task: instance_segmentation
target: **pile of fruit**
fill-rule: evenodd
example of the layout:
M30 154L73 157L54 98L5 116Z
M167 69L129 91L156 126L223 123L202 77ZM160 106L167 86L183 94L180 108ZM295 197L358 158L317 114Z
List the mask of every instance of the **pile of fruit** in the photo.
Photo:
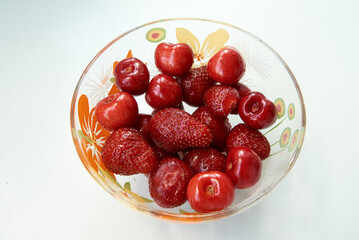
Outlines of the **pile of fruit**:
M109 171L121 175L145 174L148 178L149 193L155 202L163 208L171 208L179 206L187 201L196 212L209 212L223 209L231 205L234 199L236 189L244 189L255 185L260 180L262 163L270 154L270 145L267 139L259 130L271 126L277 118L275 105L262 94L251 89L239 82L246 70L246 65L239 51L232 47L224 47L212 57L205 66L192 67L194 61L191 47L183 43L174 44L161 42L154 51L155 65L162 72L151 79L146 64L134 57L124 59L117 64L114 70L115 84L122 91L99 101L95 109L96 118L103 127L112 132L103 146L101 154L102 160ZM145 94L145 100L153 109L152 114L140 114L135 96ZM228 118L229 113L237 115L243 121L232 128ZM183 102L197 109L191 114L185 111Z

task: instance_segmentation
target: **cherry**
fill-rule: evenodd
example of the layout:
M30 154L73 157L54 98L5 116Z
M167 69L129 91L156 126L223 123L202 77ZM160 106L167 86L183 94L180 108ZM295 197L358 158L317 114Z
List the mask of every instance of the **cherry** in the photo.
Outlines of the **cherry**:
M178 153L171 153L167 152L156 145L154 144L152 144L152 148L155 153L157 157L157 159L159 162L169 157L179 158L179 157ZM152 141L153 143L153 140Z
M152 117L151 115L145 114L138 114L138 117L136 122L134 126L134 128L138 130L149 143L151 143L153 142L151 136L150 138L149 130L149 126L148 124Z
M193 149L188 152L183 159L183 161L189 165L195 173L204 172L214 170L224 172L224 170L226 162L226 156L225 156L220 152L213 148L196 148L198 149Z
M171 208L179 206L183 204L187 199L186 195L186 191L188 183L192 177L193 173L189 166L179 159L171 157L162 160L159 164L156 170L151 173L149 177L149 191L151 196L158 205L165 208Z
M150 76L147 67L143 62L136 58L130 57L132 58L126 58L119 62L116 66L114 70L115 83L118 88L133 95L140 95L146 92L149 82Z
M163 42L158 45L155 50L155 64L159 70L163 73L168 74L172 76L181 76L187 73L190 69L193 63L193 52L191 47L187 44L183 43L179 43L175 44Z
M209 61L207 67L208 73L211 78L216 81L223 84L229 85L233 85L237 84L244 74L246 68L244 60L240 54L235 48L231 47L224 47L214 55L212 57Z
M175 107L179 106L182 100L182 91L180 86L178 82L172 77L166 74L157 74L150 82L147 91L145 95L145 99L148 104L155 109L159 109L158 110L170 107Z
M96 105L95 110L95 114L98 121L103 127L110 131L113 131L123 127L129 127L135 124L137 120L138 114L138 106L136 101L132 95L126 92L120 92L113 95L111 95L103 99Z
M250 92L251 92L250 88L244 84L240 82L237 83L237 84L233 86L238 92L238 93L240 97L240 98L249 93Z
M241 98L248 93L252 91L244 84L240 82L237 83L237 84L233 86L237 91L239 95L240 99ZM233 114L238 114L238 108L236 108L230 113Z
M157 113L163 109L154 109L151 114L151 116L153 116ZM174 107L182 110L184 110L184 106L183 106L182 102L176 107Z
M190 205L195 211L203 213L221 210L231 205L234 199L235 191L231 180L225 173L218 171L210 171L198 173L192 178L188 184L187 191L187 198Z
M262 93L256 92L250 92L241 98L238 105L238 111L241 118L246 125L252 128L257 129L263 129L268 127L272 125L276 121L277 117L276 108L273 102L267 99Z
M255 185L259 181L261 174L262 162L259 156L253 151L249 148L244 146L235 147L230 150L227 157L226 167L225 172L229 177L232 181L236 189L243 189L251 187Z

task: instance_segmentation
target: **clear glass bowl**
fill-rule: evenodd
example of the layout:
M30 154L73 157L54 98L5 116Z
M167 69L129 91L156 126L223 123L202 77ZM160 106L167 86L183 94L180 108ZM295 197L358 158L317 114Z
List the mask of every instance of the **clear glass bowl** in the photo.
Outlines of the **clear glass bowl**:
M293 166L300 152L304 138L306 121L303 98L297 82L292 72L283 60L271 47L255 36L240 28L223 22L201 19L167 19L144 24L121 35L112 41L99 52L85 69L76 87L71 104L71 125L73 140L80 159L89 173L104 189L121 202L139 211L162 219L179 222L198 222L217 219L241 212L256 203L274 188L287 174ZM182 206L170 209L162 208L152 201L148 189L147 177L141 174L130 176L115 176L106 169L100 158L100 151L109 132L103 129L94 117L94 108L97 102L108 95L119 91L114 84L113 67L115 62L129 56L133 56L140 59L147 64L152 77L159 73L154 63L154 51L158 43L163 41L172 43L185 42L191 46L196 56L194 65L199 66L205 64L214 53L224 46L233 46L240 50L247 64L247 70L241 82L247 85L250 89L262 92L265 96L276 104L278 112L278 119L272 127L262 130L271 145L271 156L263 162L262 176L259 182L254 186L245 190L236 190L235 200L231 206L221 211L202 214L193 211L187 202ZM151 113L152 109L148 106L143 95L135 98L138 102L140 113ZM241 122L239 115L229 115L232 127ZM184 104L185 110L192 113L195 109Z

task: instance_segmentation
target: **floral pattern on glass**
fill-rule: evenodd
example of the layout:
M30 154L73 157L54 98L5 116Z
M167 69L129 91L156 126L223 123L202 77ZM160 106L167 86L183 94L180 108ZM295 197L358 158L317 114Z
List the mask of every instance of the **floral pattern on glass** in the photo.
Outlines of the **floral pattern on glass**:
M209 34L205 39L202 44L195 35L185 28L176 28L176 35L178 43L185 43L191 46L192 49L195 56L195 61L194 65L197 66L205 65L212 56L222 48L223 48L225 44L229 39L229 35L227 31L223 29L219 29Z

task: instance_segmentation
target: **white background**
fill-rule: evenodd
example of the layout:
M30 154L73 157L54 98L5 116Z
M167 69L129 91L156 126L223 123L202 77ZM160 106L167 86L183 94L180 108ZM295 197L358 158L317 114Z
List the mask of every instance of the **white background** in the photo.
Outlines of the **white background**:
M359 159L358 155L359 89L359 32L358 1L314 1L310 0L298 1L225 1L195 0L109 1L48 1L34 0L30 1L0 0L0 240L21 239L217 239L359 239L359 198L358 177ZM77 82L84 68L101 48L115 37L126 31L149 21L175 17L197 17L224 21L243 28L264 40L280 54L294 72L303 93L307 111L307 130L303 148L298 160L289 175L267 196L259 203L243 213L219 221L193 225L167 223L142 214L124 206L103 190L90 176L81 164L72 142L69 120L71 98Z

